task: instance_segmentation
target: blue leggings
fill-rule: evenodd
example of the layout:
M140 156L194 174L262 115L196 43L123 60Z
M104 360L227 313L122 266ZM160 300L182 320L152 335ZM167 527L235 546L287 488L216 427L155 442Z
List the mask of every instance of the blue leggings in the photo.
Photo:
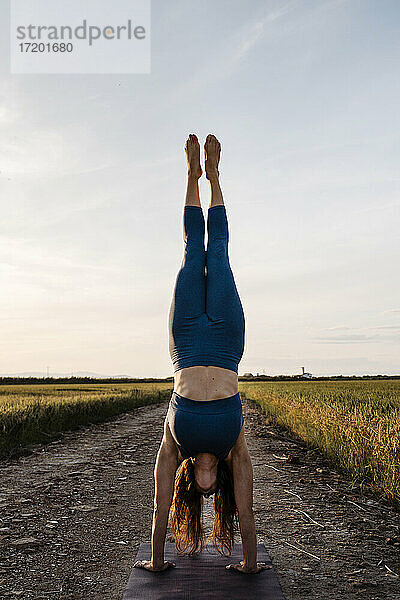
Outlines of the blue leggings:
M225 206L219 205L209 208L207 221L208 233L207 252L204 245L205 224L202 207L187 205L184 209L184 258L176 280L169 318L169 350L175 372L183 368L200 365L222 367L236 372L244 350L245 320L242 306L229 262L228 251L228 225Z

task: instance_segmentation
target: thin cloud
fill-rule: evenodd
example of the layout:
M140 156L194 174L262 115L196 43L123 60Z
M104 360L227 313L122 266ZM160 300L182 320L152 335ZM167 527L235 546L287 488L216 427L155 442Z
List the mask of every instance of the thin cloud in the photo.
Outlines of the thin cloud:
M270 12L263 18L258 20L252 24L246 33L246 38L239 46L234 57L234 61L237 61L247 54L258 42L262 40L269 25L277 21L291 13L300 6L304 10L304 6L298 0L294 0L287 3L278 9ZM325 2L318 1L312 10L316 12L347 2L347 0L328 0Z
M258 18L256 22L252 21L246 24L239 35L235 32L227 42L225 46L226 50L213 60L211 64L208 60L201 68L179 86L176 86L173 92L169 98L170 101L174 101L178 98L185 97L189 94L193 94L197 89L212 84L216 79L220 80L222 75L226 76L230 74L238 61L244 56L263 38L268 25L273 23L292 12L298 5L298 0L286 4L280 9L269 13L262 18ZM241 41L238 43L238 36Z
M312 340L322 343L340 344L355 343L366 343L375 342L380 340L381 336L375 335L351 334L341 336L323 337L316 337Z
M395 330L400 329L400 324L398 325L380 325L364 327L356 327L352 328L347 326L337 326L325 328L322 328L321 331L359 331L382 330Z
M390 326L375 326L373 327L347 328L331 328L330 331L343 331L342 334L318 336L311 339L320 343L333 344L366 343L393 341L396 342L400 341L400 336L396 332L400 327ZM373 333L363 333L363 331L375 331L378 330L380 331Z
M256 22L252 27L247 38L242 42L237 50L234 60L238 60L248 53L264 36L266 30L269 25L274 22L285 16L296 8L299 2L289 2L281 8L266 15L263 19Z
M391 326L390 325L384 326L377 326L368 328L366 329L371 329L388 330L396 330L400 329L400 323L399 325L395 325Z

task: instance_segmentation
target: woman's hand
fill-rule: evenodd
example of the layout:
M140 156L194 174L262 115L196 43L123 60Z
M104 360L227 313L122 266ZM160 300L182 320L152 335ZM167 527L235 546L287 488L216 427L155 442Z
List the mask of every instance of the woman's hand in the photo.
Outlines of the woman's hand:
M243 561L241 561L240 564L230 564L226 566L226 569L234 571L235 570L242 573L252 574L256 574L259 573L264 570L273 568L272 567L272 565L268 565L265 563L257 563L255 567L249 568L245 566Z
M176 567L175 563L168 561L164 561L163 564L158 565L154 565L152 561L140 560L139 560L135 562L133 566L139 568L143 568L149 571L155 572L158 571L163 571L171 567Z

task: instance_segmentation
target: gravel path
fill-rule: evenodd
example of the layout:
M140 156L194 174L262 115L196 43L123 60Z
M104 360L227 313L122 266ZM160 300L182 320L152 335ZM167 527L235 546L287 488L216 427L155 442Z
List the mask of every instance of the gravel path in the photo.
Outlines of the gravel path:
M64 434L61 439L44 447L36 446L34 454L0 464L0 598L63 600L120 600L130 572L139 543L150 539L153 493L153 465L162 435L167 403L141 408L107 423ZM244 407L246 436L254 467L254 506L259 542L265 543L273 562L287 600L313 599L324 600L358 598L400 600L400 578L393 573L400 574L400 516L398 512L351 485L350 480L330 468L316 451L311 451L285 431L269 425L258 409L245 400ZM208 499L206 514L209 518L212 499Z

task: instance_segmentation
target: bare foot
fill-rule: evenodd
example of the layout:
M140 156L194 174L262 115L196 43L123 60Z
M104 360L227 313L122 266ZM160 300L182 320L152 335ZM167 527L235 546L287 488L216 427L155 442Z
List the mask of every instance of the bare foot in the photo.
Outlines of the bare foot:
M206 175L207 179L211 179L219 176L218 168L220 157L221 146L215 135L209 134L206 139L204 147L205 153L205 167Z
M188 175L196 178L197 180L202 174L202 169L200 163L200 147L197 136L194 134L190 134L186 142L185 147L186 158L188 167Z

